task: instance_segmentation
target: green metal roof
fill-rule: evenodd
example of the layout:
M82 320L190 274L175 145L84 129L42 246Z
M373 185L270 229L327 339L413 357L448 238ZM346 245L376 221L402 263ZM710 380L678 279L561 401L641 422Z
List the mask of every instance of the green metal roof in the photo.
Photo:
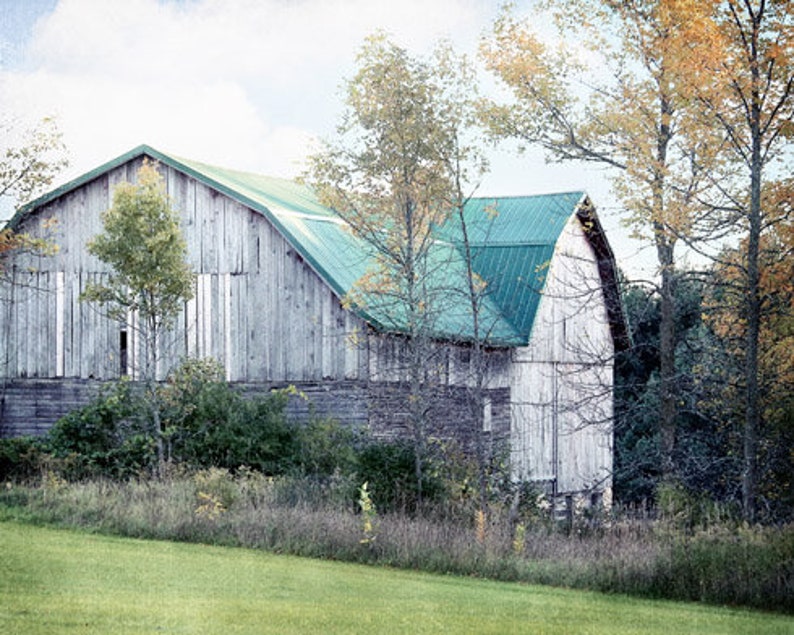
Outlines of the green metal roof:
M464 218L468 229L469 239L472 244L489 245L522 245L555 244L563 228L585 196L584 192L567 192L563 193L529 196L494 198L476 198L469 200L464 210ZM453 218L441 231L446 237L458 241L460 233L460 223Z
M473 267L486 282L489 297L499 308L503 318L508 321L524 341L528 341L545 284L546 276L556 243L565 225L585 199L584 192L567 192L557 194L496 198L477 198L469 200L464 209L464 218L472 253ZM445 239L458 244L463 243L459 219L452 218L438 231Z
M464 212L472 248L474 269L486 282L488 291L481 310L481 324L491 346L518 346L527 344L545 282L545 273L563 227L586 198L582 191L537 196L471 199ZM340 297L345 296L373 263L373 255L367 245L356 237L334 211L320 205L309 187L293 181L221 168L163 153L143 145L101 166L21 208L8 225L15 227L25 215L117 166L144 155L186 173L267 217L294 247ZM459 247L462 241L459 225L451 220L437 231L438 239L432 251L430 285L443 290L433 332L434 336L451 339L471 339L471 312L466 297L465 260ZM388 331L404 331L405 320L399 307L374 300L356 310L375 327Z

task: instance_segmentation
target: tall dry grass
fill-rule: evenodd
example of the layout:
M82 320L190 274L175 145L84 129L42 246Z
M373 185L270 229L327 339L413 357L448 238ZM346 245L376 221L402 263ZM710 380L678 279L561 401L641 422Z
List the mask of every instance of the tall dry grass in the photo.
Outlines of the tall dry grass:
M234 476L222 469L193 473L175 473L158 480L66 482L48 475L37 486L6 485L0 492L0 517L63 525L133 537L197 542L261 549L275 552L429 571L664 598L696 600L794 613L794 527L756 528L724 525L685 531L670 523L610 518L597 525L582 519L563 532L549 517L538 517L519 525L499 509L480 519L461 520L460 513L374 514L367 530L357 506L349 501L350 484L343 479L320 482L311 479L269 478L246 470Z

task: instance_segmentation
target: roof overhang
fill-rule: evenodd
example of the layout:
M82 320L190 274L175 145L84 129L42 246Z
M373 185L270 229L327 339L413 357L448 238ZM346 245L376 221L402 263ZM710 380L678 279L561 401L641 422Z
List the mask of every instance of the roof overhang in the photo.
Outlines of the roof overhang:
M585 196L579 204L576 214L583 228L587 238L596 255L598 269L607 310L611 333L616 351L627 350L631 345L631 339L625 316L620 289L617 266L614 254L608 242L602 226L589 197Z

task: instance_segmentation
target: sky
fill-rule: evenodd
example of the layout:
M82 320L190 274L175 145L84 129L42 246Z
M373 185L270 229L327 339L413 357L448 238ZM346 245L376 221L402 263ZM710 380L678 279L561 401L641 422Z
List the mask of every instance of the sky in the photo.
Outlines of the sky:
M0 0L0 118L22 130L43 117L53 117L62 133L71 164L53 186L76 177L144 143L162 151L219 166L277 176L294 177L301 173L304 159L317 145L317 140L332 138L343 108L341 85L355 71L355 57L365 37L381 29L414 55L426 55L442 37L450 40L458 52L476 56L477 44L497 16L501 0L207 0ZM610 190L608 174L596 168L571 164L547 164L539 152L517 153L506 147L491 151L491 170L479 187L478 196L501 196L584 190L592 197L621 268L634 278L654 275L651 249L630 238L620 221L620 208Z

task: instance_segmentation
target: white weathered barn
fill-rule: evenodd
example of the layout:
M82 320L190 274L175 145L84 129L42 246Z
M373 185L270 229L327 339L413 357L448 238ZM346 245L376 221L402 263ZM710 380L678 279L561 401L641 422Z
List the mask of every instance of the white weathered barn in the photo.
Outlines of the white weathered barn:
M401 426L402 377L395 370L402 339L399 317L385 309L350 310L342 301L371 262L367 251L334 212L318 204L308 188L293 182L208 166L141 146L23 207L10 223L15 230L52 238L59 250L52 256L16 255L5 264L8 282L0 287L1 390L0 432L4 435L41 433L63 412L87 399L98 382L136 373L137 339L134 324L120 324L104 317L95 307L77 300L88 282L107 275L106 267L86 251L86 242L101 231L100 214L111 205L115 184L134 180L145 157L158 161L173 207L180 212L191 263L197 275L195 298L187 303L177 327L162 344L160 375L186 356L214 357L223 364L229 381L259 388L293 383L309 395L318 410L389 435ZM487 284L488 295L482 314L487 333L488 377L484 433L508 440L515 477L543 481L554 492L604 492L610 488L612 460L612 360L615 349L625 344L626 331L618 294L614 258L589 200L581 191L551 195L471 200L466 209L476 271ZM432 375L438 383L438 402L433 413L438 434L471 437L458 402L469 378L471 319L460 299L451 301L433 331L437 354ZM454 225L438 229L437 256L446 280L461 283L462 258Z

